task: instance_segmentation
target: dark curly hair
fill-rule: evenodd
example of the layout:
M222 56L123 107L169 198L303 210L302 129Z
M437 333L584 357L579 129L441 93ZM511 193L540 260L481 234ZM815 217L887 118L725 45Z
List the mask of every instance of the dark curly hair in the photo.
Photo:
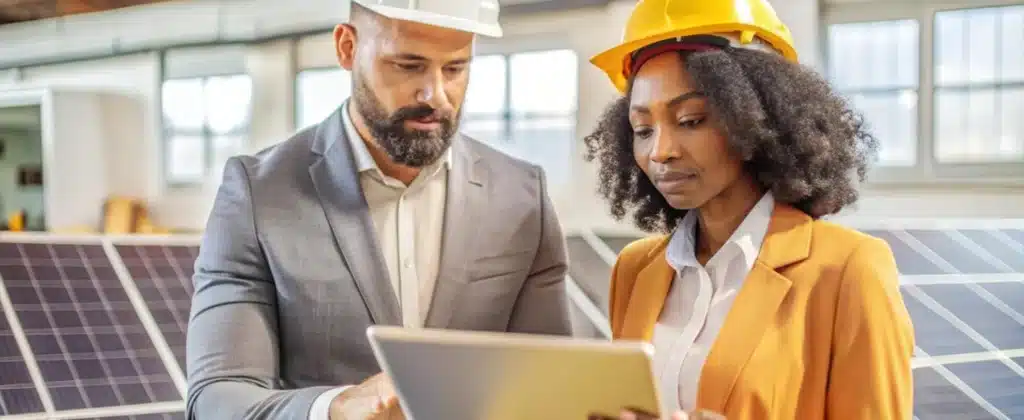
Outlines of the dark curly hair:
M789 204L815 218L836 213L858 199L857 183L864 180L868 165L877 153L878 141L867 131L862 117L816 72L774 54L748 49L728 48L721 50L681 54L687 70L698 88L706 95L712 110L726 132L731 146L744 161L745 170L766 190L770 190L777 201ZM595 130L584 139L586 147L585 160L599 163L599 193L610 202L612 215L619 220L631 212L637 227L649 232L671 232L687 212L671 207L636 163L633 153L633 132L629 119L629 93L607 107Z

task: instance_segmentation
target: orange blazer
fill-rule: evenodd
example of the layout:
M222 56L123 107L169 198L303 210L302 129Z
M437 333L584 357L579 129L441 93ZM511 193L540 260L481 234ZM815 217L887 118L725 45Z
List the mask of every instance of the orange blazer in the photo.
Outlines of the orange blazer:
M776 204L758 259L745 281L711 349L699 378L698 407L723 414L730 420L808 420L825 419L902 420L912 418L913 396L911 361L914 349L913 327L900 292L897 268L891 250L884 241L836 224L814 220L802 212L784 204ZM610 307L610 320L614 339L649 341L676 273L666 262L665 250L669 236L640 239L623 249L612 272Z

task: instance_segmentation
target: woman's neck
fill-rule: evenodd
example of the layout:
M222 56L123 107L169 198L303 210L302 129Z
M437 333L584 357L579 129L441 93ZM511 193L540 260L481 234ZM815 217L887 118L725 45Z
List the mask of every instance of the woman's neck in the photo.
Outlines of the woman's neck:
M698 261L703 265L722 248L763 195L764 191L751 179L743 178L721 192L698 209L698 232L696 232L697 243L695 248Z

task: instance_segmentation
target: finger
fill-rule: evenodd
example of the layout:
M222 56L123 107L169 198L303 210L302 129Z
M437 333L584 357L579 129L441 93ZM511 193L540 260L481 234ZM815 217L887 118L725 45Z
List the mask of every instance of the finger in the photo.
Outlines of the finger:
M677 411L672 415L671 419L674 420L690 420L690 416L685 412L681 411Z

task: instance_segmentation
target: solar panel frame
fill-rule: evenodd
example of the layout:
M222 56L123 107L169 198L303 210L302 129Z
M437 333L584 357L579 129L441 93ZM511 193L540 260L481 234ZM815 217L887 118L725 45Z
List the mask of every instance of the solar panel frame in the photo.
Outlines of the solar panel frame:
M66 245L100 245L106 257L110 262L119 283L131 302L133 311L140 319L146 331L146 335L160 354L160 361L171 376L178 393L182 398L174 401L156 402L125 406L115 406L65 410L55 409L53 396L48 393L45 382L40 375L36 386L46 409L42 412L13 417L0 415L0 419L72 419L105 418L158 419L179 419L184 418L186 384L183 371L174 368L177 364L173 354L167 347L162 334L157 331L147 304L142 300L134 283L126 273L114 244L150 244L158 246L184 244L196 247L200 241L199 236L146 236L61 235L32 233L6 233L0 233L0 243ZM26 364L38 374L39 370L38 362L29 348L24 332L20 330L20 339L26 342ZM0 277L0 297L7 297L7 285ZM5 305L5 312L10 304L9 299Z
M112 244L120 260L119 264L125 268L126 276L130 277L138 289L167 345L175 355L178 368L183 371L185 367L184 355L185 347L185 338L190 312L192 289L191 278L194 261L198 254L199 241L180 239L169 243L156 244L136 240L131 242L121 241ZM187 252L188 256L176 255L175 250ZM187 267L182 266L182 257L189 260ZM163 271L168 268L172 270L172 275ZM161 255L150 255L149 252L159 252Z

